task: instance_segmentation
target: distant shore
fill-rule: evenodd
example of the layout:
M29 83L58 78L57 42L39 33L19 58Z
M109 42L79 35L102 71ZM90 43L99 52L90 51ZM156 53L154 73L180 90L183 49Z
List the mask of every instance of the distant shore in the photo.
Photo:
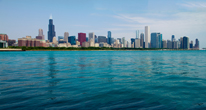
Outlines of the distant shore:
M67 47L10 47L8 48L4 48L0 49L0 51L149 51L153 50L162 51L168 51L183 50L189 50L187 49L173 49L157 48L117 48L101 47L81 47L77 48L71 47L65 48ZM192 50L200 50L198 49L189 49Z

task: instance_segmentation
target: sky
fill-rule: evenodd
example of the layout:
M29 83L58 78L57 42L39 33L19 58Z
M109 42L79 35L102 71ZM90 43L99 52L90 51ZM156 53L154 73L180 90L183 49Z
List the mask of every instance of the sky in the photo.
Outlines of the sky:
M65 32L69 32L70 37L73 35L78 36L78 32L83 32L87 34L87 37L89 32L94 32L98 36L107 36L107 32L111 30L113 38L120 38L125 37L129 42L131 38L136 38L136 29L144 33L145 26L150 26L151 33L154 32L159 32L163 34L163 40L170 40L172 35L175 35L175 38L178 39L184 36L188 36L195 44L195 39L198 38L200 42L200 48L206 47L206 33L205 35L206 27L206 0L0 0L0 33L4 33L8 35L10 39L16 39L28 36L32 36L33 39L38 35L38 31L40 28L43 29L46 40L47 38L48 27L50 15L52 15L54 25L55 25L56 36L63 36Z

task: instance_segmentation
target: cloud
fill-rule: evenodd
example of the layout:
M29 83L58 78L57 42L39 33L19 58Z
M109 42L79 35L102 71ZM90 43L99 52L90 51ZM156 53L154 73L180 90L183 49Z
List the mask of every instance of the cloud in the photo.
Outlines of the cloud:
M167 39L171 39L171 35L176 35L176 38L179 39L179 38L184 36L188 36L193 40L196 38L202 37L203 38L205 36L198 34L205 32L206 24L206 20L205 22L206 16L206 12L203 11L199 12L182 12L174 13L170 15L168 15L166 16L170 16L167 19L159 17L160 18L156 18L154 15L156 14L153 14L154 17L142 15L135 15L119 14L112 17L123 21L122 22L121 24L112 24L117 27L121 27L121 29L127 29L142 30L144 33L144 27L148 25L150 26L151 30L151 32L160 32L163 34L163 38L166 40ZM135 34L133 33L128 35L133 35L134 38ZM122 35L126 35L127 34L121 33ZM128 34L128 32L126 31L124 32ZM163 15L161 16L165 16L167 14ZM131 36L127 36L130 37L131 39Z
M187 2L179 5L190 8L206 8L206 2Z

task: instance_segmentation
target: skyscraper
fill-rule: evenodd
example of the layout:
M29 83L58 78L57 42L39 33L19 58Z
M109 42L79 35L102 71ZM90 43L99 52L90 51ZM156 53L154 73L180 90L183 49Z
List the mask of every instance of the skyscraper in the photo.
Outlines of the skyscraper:
M131 46L132 44L135 49L135 39L133 38L131 38Z
M48 39L51 43L53 40L54 35L55 37L55 25L54 27L53 22L52 15L49 20L48 30L49 28L48 35Z
M68 40L69 34L70 33L66 32L64 34L64 39L66 42L67 44L68 42Z
M184 36L183 39L183 49L189 49L189 37Z
M140 38L139 37L139 30L136 30L136 39Z
M78 33L78 42L79 40L81 47L82 45L82 43L86 41L86 33Z
M145 26L145 48L150 48L150 27L149 26Z
M106 36L98 36L98 43L104 42L102 43L107 43L107 41Z
M193 41L191 41L190 44L190 49L194 48L193 47Z
M107 42L110 46L112 44L111 31L108 31L108 37Z
M64 37L62 36L58 36L58 41L60 41L60 39L64 40Z
M69 36L68 38L68 42L72 45L76 45L76 37L74 36Z
M143 49L144 45L144 33L141 33L140 36L140 45Z
M159 48L163 48L162 39L162 34L159 34L159 43L158 41L159 45Z
M175 35L172 35L171 39L172 43L172 48L174 49L175 37Z
M123 37L122 40L123 47L126 47L125 41L125 37Z
M45 40L45 38L43 34L43 29L39 29L39 33L38 36L42 36L42 39Z
M199 40L197 38L195 41L195 48L198 49L199 49Z
M95 41L95 37L94 32L90 32L92 33L89 33L89 40L88 41L92 40Z
M161 37L160 33L151 33L151 48L160 48L160 44L161 38L159 37Z

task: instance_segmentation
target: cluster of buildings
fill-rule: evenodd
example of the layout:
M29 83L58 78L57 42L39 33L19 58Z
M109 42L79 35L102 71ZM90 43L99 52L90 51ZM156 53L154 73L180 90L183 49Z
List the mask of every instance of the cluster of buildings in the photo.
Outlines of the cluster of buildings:
M193 44L193 40L189 42L189 37L185 36L178 39L176 39L174 35L172 35L171 40L163 40L163 36L162 34L157 32L153 33L150 33L150 28L149 26L145 26L145 33L140 33L140 35L138 29L136 32L136 38L131 38L131 41L126 41L125 37L119 38L116 39L112 38L112 34L111 31L108 31L107 36L96 36L94 32L89 33L87 38L86 33L78 33L78 36L69 36L69 33L67 32L64 33L64 36L60 36L56 37L55 27L53 23L53 19L51 18L49 19L48 32L48 40L45 40L45 36L43 34L43 30L39 28L39 34L34 39L30 36L23 37L18 39L18 43L14 40L9 40L7 35L5 34L0 34L0 47L14 46L18 46L20 47L24 46L29 47L103 47L124 48L159 48L180 49L199 49L199 40L197 39L195 40L195 44Z

